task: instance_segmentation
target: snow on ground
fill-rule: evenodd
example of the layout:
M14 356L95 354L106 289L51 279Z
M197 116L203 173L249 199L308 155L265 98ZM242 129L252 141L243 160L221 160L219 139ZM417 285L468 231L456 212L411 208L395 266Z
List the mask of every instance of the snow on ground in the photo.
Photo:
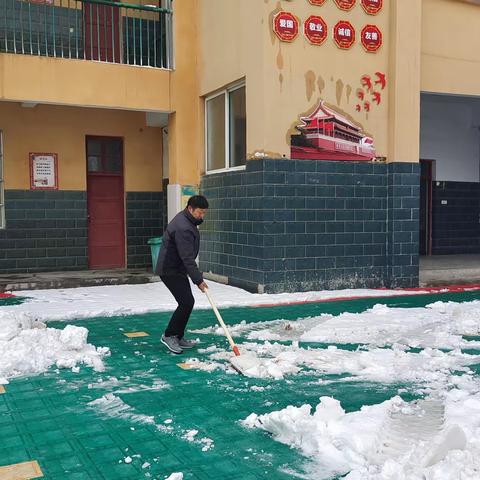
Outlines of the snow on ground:
M480 331L480 300L466 303L438 302L419 308L395 308L379 304L361 313L343 313L337 316L327 314L292 321L278 320L254 323L242 322L230 328L233 335L244 336L250 340L292 341L345 344L352 343L366 344L380 346L399 344L412 347L453 349L458 348L480 348L480 342L465 341L461 335L478 335ZM213 326L202 329L191 330L196 334L206 333L224 335L220 326Z
M302 372L320 375L334 375L347 374L343 381L358 380L385 383L412 383L416 385L427 385L431 388L445 386L451 375L451 371L470 372L468 365L480 363L480 356L464 354L457 350L445 352L428 348L417 353L407 352L403 346L395 346L391 349L371 348L358 349L354 351L345 350L332 346L322 349L302 348L296 343L289 345L266 342L261 344L248 342L241 345L242 354L252 355L256 360L251 367L243 372L247 377L282 379L286 376ZM221 350L209 355L212 362L201 362L196 359L189 359L185 361L193 368L210 371L216 368L225 368L220 361L231 359L231 353Z
M313 411L311 405L289 406L282 410L262 415L251 414L241 423L248 428L258 428L271 433L276 440L299 450L313 462L308 466L309 473L303 478L322 480L345 474L347 480L476 480L480 476L480 396L478 382L473 389L453 389L438 396L412 402L406 402L397 396L378 405L364 406L360 411L345 413L338 401L330 397L322 397ZM466 383L473 383L468 379Z
M104 367L102 358L110 353L107 347L97 348L87 342L88 332L86 328L68 325L63 329L48 328L44 323L24 317L19 320L15 318L5 318L0 321L0 384L8 383L8 378L28 374L44 372L53 365L59 368L70 368L74 371L78 371L78 364L84 364L98 371L103 371Z
M67 320L93 317L98 316L113 316L175 310L176 306L174 299L162 282L148 284L88 287L71 289L18 291L14 295L29 297L29 301L20 305L5 306L0 308L0 322L5 318L14 315L24 314L43 321L55 320ZM427 292L415 291L383 290L364 289L275 294L253 294L237 288L213 282L207 282L209 286L211 295L219 307L243 306L321 300L346 297L385 297L399 295L414 295ZM208 309L210 305L206 297L197 287L192 284L192 289L196 304L195 308Z
M88 403L88 406L102 413L106 416L113 418L121 418L126 419L135 423L156 425L154 417L136 413L134 408L125 403L121 398L111 393L109 393L101 397Z
M102 356L106 354L108 349L98 349L87 343L88 330L84 328L68 327L64 330L47 328L44 322L55 320L64 321L102 316L110 316L145 313L155 311L173 310L176 306L172 296L162 282L149 284L112 286L103 286L71 289L20 291L15 295L29 297L27 301L20 305L2 306L0 312L0 383L6 383L8 378L19 375L46 371L51 366L64 367L78 369L77 364L82 363L99 370L103 369ZM385 296L398 295L399 291L385 290L355 290L329 291L271 295L255 295L240 289L220 284L209 282L211 293L221 307L322 299L346 296ZM210 308L208 300L193 284L192 287L198 308Z
M340 474L351 480L475 480L480 478L480 382L469 367L480 362L480 356L462 353L461 349L470 348L480 350L480 341L467 341L462 335L478 335L480 331L480 300L466 303L436 302L424 308L396 308L379 305L359 314L323 315L309 318L234 325L232 329L243 353L248 353L258 360L246 375L282 381L290 375L311 374L318 376L318 382L357 380L385 383L402 383L427 394L425 399L407 402L396 396L378 405L364 406L360 411L346 413L336 398L320 397L318 405L292 405L282 410L261 415L253 413L243 421L245 427L266 430L277 440L301 451L310 460L305 474L284 470L299 478L322 480ZM144 313L172 309L175 305L162 283L142 285L95 287L77 289L17 292L32 298L23 305L0 307L0 384L13 376L44 371L53 366L77 369L81 363L103 370L102 356L109 354L108 348L98 348L87 343L88 329L69 325L62 329L47 328L45 321ZM88 405L103 415L125 418L133 422L149 424L164 432L173 432L170 419L156 422L154 418L142 415L117 396L140 390L169 388L165 383L129 385L128 379L109 377L93 384L91 388L104 388L110 391ZM255 295L230 287L209 282L213 296L220 306L255 305L326 299L344 296L379 296L398 295L399 291L353 290L272 295ZM234 374L227 366L231 355L225 340L225 348L211 346L198 352L207 354L207 358L186 360L192 367L211 371L219 368ZM206 451L215 445L209 437L198 438L195 429L176 432ZM207 299L194 288L198 308L210 308ZM224 334L216 327L193 331L197 334ZM344 344L359 344L358 348L346 350L338 347ZM342 379L329 380L320 376L342 374ZM183 478L182 473L174 473L168 478L177 480ZM320 348L314 343L337 344Z

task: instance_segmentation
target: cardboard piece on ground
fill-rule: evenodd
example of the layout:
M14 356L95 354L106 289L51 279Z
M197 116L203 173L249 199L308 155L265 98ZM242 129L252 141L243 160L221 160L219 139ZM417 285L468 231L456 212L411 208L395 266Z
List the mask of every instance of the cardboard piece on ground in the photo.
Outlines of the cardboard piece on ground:
M178 363L177 366L183 369L188 370L186 369L191 369L192 367L192 365L188 363Z
M10 465L0 467L0 479L5 480L25 480L43 477L43 474L39 465L37 461L31 461Z
M130 338L142 337L149 336L149 334L145 332L127 332L129 333L124 333L124 335Z

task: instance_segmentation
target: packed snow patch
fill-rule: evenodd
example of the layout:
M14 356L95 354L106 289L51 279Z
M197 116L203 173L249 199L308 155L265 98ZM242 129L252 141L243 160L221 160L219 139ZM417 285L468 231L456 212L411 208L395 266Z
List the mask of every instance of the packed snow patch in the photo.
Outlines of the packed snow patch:
M381 346L400 344L412 347L452 349L459 348L480 348L480 341L466 341L462 335L478 335L480 331L480 300L465 303L445 302L437 302L421 308L399 308L378 304L372 308L360 313L343 313L337 316L326 314L294 320L277 319L272 321L248 323L244 321L231 326L232 335L244 337L251 340L269 341L297 341L313 343L332 343L341 344L354 343ZM223 330L216 325L202 329L193 330L194 333L223 335Z
M27 314L0 319L0 384L8 383L9 378L30 374L42 373L52 366L59 368L69 368L76 372L79 372L78 365L83 364L90 367L97 371L104 371L103 357L109 354L109 349L105 347L96 347L87 343L88 333L87 328L68 325L63 329L47 328L46 324L35 319Z
M313 411L311 405L289 406L282 410L263 415L251 414L242 422L245 427L262 429L272 434L274 439L299 450L312 461L307 478L319 480L328 479L338 475L345 475L347 480L459 480L478 480L480 468L480 392L474 391L454 389L439 396L407 403L399 397L395 397L378 405L365 406L356 412L346 413L338 401L330 397L321 397L320 402Z
M173 311L177 305L171 294L162 282L149 283L151 284L103 286L51 290L15 291L15 295L27 297L27 301L19 305L2 306L0 310L0 322L12 314L24 313L36 315L39 320L46 321L55 320L62 321L103 316L112 316L141 314L159 311ZM323 300L346 297L385 297L403 295L416 295L429 292L415 291L360 289L350 289L331 291L319 291L277 294L253 294L239 288L208 281L209 289L219 308L239 306L286 303ZM191 283L196 309L207 309L211 308L206 296Z

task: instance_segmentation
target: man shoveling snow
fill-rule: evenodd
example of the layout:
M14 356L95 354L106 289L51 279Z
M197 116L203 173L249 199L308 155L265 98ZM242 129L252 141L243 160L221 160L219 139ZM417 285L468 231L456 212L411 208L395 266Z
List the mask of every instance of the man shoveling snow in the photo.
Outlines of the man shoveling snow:
M160 341L173 353L180 354L186 349L195 347L195 342L184 338L185 330L194 306L194 299L188 279L188 275L202 292L208 288L198 267L195 260L199 252L200 238L198 227L203 221L208 209L208 200L203 196L197 195L190 198L185 209L176 215L166 228L163 238L158 260L155 271L175 298L178 304Z

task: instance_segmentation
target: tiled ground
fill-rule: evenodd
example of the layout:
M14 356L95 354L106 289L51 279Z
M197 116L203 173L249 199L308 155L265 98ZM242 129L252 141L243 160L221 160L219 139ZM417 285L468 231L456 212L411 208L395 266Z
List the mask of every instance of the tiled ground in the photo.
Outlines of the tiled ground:
M164 478L174 472L184 472L185 479L206 480L238 479L242 480L267 479L276 480L296 478L290 471L303 472L308 470L308 462L296 451L271 439L266 433L242 428L238 421L253 412L264 413L283 408L288 405L317 404L321 395L334 395L348 411L356 410L362 405L382 402L395 394L401 385L386 385L370 383L334 383L318 385L318 375L304 374L277 381L248 379L232 372L216 371L211 373L181 369L176 364L186 357L168 355L158 342L169 316L168 312L124 317L98 318L75 322L90 329L89 341L95 345L110 347L112 354L106 361L107 371L99 373L82 366L79 373L52 369L45 374L13 380L0 395L0 466L34 460L38 461L45 478L50 480L121 479ZM406 307L422 306L438 300L467 301L479 298L479 292L457 294L429 295L322 303L266 308L231 308L223 311L226 323L265 321L279 318L292 319L325 313L359 312L378 303ZM88 404L106 394L112 394L123 402L123 415L119 416ZM215 319L211 311L194 311L190 328L200 328L214 323ZM213 344L226 347L226 341L222 337L202 336L204 347ZM186 432L193 429L199 430L194 442L183 438ZM127 338L123 333L144 331L150 336ZM263 391L250 390L253 385L265 387ZM203 451L209 445L205 438L213 439L213 447ZM49 326L64 327L64 323L52 322ZM125 463L125 457L131 457L132 463Z

